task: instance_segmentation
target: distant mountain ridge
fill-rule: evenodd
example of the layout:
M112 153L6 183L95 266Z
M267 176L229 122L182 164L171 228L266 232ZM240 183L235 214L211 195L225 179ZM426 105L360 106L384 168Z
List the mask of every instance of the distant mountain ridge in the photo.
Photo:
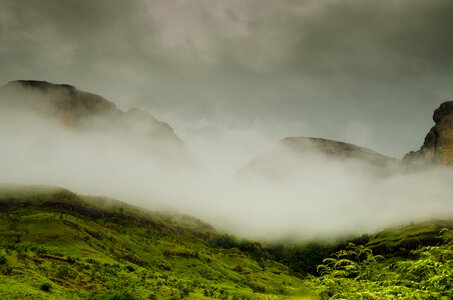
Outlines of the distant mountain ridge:
M410 152L404 156L402 160L386 156L372 150L352 144L327 139L310 137L288 137L279 141L273 150L268 153L257 157L240 169L239 173L284 173L285 168L295 167L295 161L282 158L292 153L294 158L303 158L315 154L321 155L326 158L338 161L352 161L363 162L371 166L382 168L390 166L396 167L411 168L415 166L444 165L453 165L453 101L446 101L439 106L433 113L433 119L435 124L431 129L426 136L423 144L419 150Z
M102 130L121 134L128 141L138 141L145 144L147 151L176 160L183 161L192 159L183 142L177 135L169 124L160 121L144 110L136 108L132 108L126 111L121 110L112 102L99 95L79 90L74 86L67 84L56 84L45 81L31 80L17 80L0 87L0 106L4 106L22 111L34 112L56 121L64 127L72 129ZM330 159L348 161L359 161L379 168L391 165L399 164L400 160L386 156L372 150L352 144L327 139L311 137L287 137L278 142L275 148L270 153L262 155L254 159L240 170L241 174L253 169L268 168L279 155L285 155L283 149L288 150L293 154L300 157L307 154L321 154ZM422 164L440 164L447 165L453 163L453 101L448 101L441 104L439 108L434 111L433 118L435 124L427 134L423 144L419 150L409 152L403 159L405 165ZM271 168L277 167L277 163Z
M47 112L53 115L63 124L70 127L75 126L85 117L110 114L112 117L119 116L123 113L117 108L115 104L98 95L78 90L73 86L66 84L55 84L44 81L24 80L11 81L0 89L3 102L17 108L24 108L37 109L41 112Z
M384 165L395 161L396 159L388 157L370 149L352 144L334 140L310 137L287 137L279 142L296 151L319 151L325 154L345 159L359 159L375 165Z
M360 162L379 169L397 164L399 160L381 154L375 151L362 147L356 145L328 139L309 137L288 137L278 141L273 150L252 160L239 171L243 174L250 173L283 174L292 168L306 167L305 163L309 162L311 157L323 157L328 160L350 162ZM301 158L308 160L298 164L296 160Z
M159 121L150 114L142 109L132 108L125 112L117 108L115 104L99 95L79 90L74 86L66 84L56 84L45 81L27 80L17 80L0 87L0 105L20 111L32 112L57 121L61 125L70 129L77 129L98 130L120 134L127 140L142 143L149 151L160 155L186 158L190 156L182 141L175 133L173 129L166 123Z

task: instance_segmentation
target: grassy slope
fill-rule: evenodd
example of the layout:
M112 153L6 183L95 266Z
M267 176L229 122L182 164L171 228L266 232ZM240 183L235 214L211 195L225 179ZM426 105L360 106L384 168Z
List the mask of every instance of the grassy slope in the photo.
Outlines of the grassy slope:
M391 254L408 252L410 250L418 249L424 246L433 246L442 242L442 239L438 233L444 228L453 229L453 220L429 220L431 221L420 222L402 226L389 228L373 235L367 245L372 248L373 248L375 253L393 253Z
M147 211L110 199L79 196L64 189L46 187L0 186L0 299L75 299L79 298L110 299L311 299L306 286L317 292L322 298L357 299L407 299L418 294L420 299L434 299L444 295L442 291L450 288L453 256L452 244L439 236L442 228L453 228L452 221L431 221L388 229L369 237L359 237L356 241L384 257L373 262L360 258L355 262L349 254L344 256L346 264L328 265L330 271L320 276L301 279L294 275L299 272L305 274L331 253L352 253L345 243L328 246L316 243L264 246L258 243L236 240L230 236L220 235L209 225L191 217L178 215L164 215ZM437 278L441 288L434 287L430 278Z
M236 299L283 299L303 292L303 285L300 279L294 277L286 266L268 259L256 260L236 249L223 249L209 246L211 241L218 235L210 226L190 217L176 216L166 216L142 210L114 200L78 196L64 189L44 187L2 186L0 190L0 274L0 299L32 298L37 299L91 298L98 299L201 299L205 298Z

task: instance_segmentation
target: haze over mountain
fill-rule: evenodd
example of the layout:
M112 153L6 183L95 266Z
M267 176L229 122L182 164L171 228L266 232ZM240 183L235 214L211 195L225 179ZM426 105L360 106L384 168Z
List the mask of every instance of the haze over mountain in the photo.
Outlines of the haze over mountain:
M453 101L445 101L433 113L434 125L426 136L423 144L418 151L411 151L404 156L402 160L386 156L369 149L355 145L338 141L312 137L287 137L278 142L272 151L255 158L239 170L243 174L250 174L270 176L275 179L281 176L292 176L297 169L305 168L310 161L320 156L333 162L342 162L350 165L354 169L353 165L359 163L367 165L370 174L389 175L393 172L398 172L415 167L424 167L440 165L450 165L453 160Z
M453 168L453 100L453 72L453 0L133 0L0 0L0 299L163 299L295 300L330 299L453 299Z
M50 121L54 120L64 127L89 134L97 133L116 136L132 144L140 144L144 151L148 151L150 155L154 155L171 160L178 160L179 164L190 163L191 158L183 143L168 124L159 121L145 111L137 108L130 109L123 113L115 104L98 95L78 90L73 86L66 84L55 84L44 81L19 80L12 81L5 85L0 87L0 104L3 110L8 109L15 113L28 113L35 114ZM26 115L23 122L28 122Z
M343 163L351 168L351 173L355 167L365 166L370 175L375 175L379 173L383 175L395 170L398 165L398 160L393 158L387 157L372 150L347 143L319 138L295 137L288 137L278 142L274 149L270 152L255 158L239 171L243 174L250 174L270 176L275 179L282 177L292 176L300 170L308 166L317 168L315 162L318 158L319 165L324 165L328 161L335 163Z
M291 136L309 136L342 141L362 146L392 157L401 157L411 149L418 149L421 143L420 133L431 127L431 120L425 116L453 94L451 80L453 73L452 11L453 3L449 0L382 0L321 0L258 0L234 1L180 0L100 1L80 0L73 3L66 1L0 0L1 84L16 79L33 79L74 85L79 89L102 95L124 110L137 106L150 112L158 119L167 121L185 142L207 157L213 151L220 160L229 161L222 166L233 172L253 157L272 148L275 141Z
M156 209L172 209L203 219L222 229L248 236L267 238L291 235L299 238L320 235L353 232L357 229L374 230L388 224L395 224L435 217L448 217L453 210L450 198L450 182L453 178L452 170L434 168L423 172L407 172L398 168L399 161L380 154L372 150L346 143L316 138L287 138L278 143L274 151L261 150L262 155L242 169L242 173L253 174L246 179L229 172L220 166L227 164L234 166L233 160L225 160L212 151L198 157L197 165L187 164L187 153L194 151L189 145L185 146L168 125L159 122L144 111L132 110L125 113L103 97L80 91L71 86L37 81L17 81L0 88L2 108L0 112L0 133L3 141L0 147L1 182L62 186L88 194L127 199L133 204ZM212 150L212 140L208 139L201 144ZM236 146L232 145L221 151L231 151ZM241 156L246 161L254 156Z

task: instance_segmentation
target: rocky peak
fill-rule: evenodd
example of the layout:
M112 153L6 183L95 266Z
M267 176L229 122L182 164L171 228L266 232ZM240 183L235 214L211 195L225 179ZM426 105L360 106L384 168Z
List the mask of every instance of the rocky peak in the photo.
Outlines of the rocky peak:
M67 128L84 130L88 131L109 132L124 140L141 144L150 151L162 155L169 153L176 153L185 152L183 143L167 123L161 122L144 110L138 109L131 109L126 112L118 109L116 105L101 96L80 90L71 85L50 83L46 81L24 80L17 80L0 87L0 107L5 107L19 111L29 112L40 115L47 119L53 119ZM175 149L184 149L180 151ZM188 155L179 155L185 157Z
M56 84L50 83L46 81L28 80L15 80L17 81L12 81L8 82L6 86L10 87L36 89L43 91L50 90L59 90L64 91L70 93L74 93L76 92L76 88L74 86L66 84Z
M435 122L437 124L443 121L452 121L453 117L453 101L447 101L443 103L442 103L439 108L435 110L433 115L433 119Z
M308 137L287 137L278 143L298 152L316 152L337 158L346 159L359 159L375 165L384 165L389 162L395 160L391 158L369 149L352 144L328 139Z
M435 124L427 134L423 144L418 151L408 153L403 159L407 162L424 162L430 164L446 164L444 165L452 164L453 160L453 101L448 101L443 103L434 111L433 118Z
M244 166L239 172L241 174L256 174L275 177L287 176L287 174L293 174L293 170L297 172L302 169L318 164L328 165L329 162L339 162L357 164L365 166L370 166L369 170L384 171L389 167L393 167L398 164L398 160L388 157L366 148L351 144L338 141L320 138L306 137L288 137L279 141L272 151L257 157Z
M74 86L66 84L54 84L46 81L24 80L19 80L10 82L1 88L0 93L1 101L6 104L15 108L31 110L47 114L55 115L64 125L73 126L87 118L99 116L120 116L122 112L118 110L115 104L98 95L78 90Z

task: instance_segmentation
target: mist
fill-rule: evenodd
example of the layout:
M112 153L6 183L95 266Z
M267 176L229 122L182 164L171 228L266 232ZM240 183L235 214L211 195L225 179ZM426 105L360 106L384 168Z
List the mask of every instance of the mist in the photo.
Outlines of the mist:
M270 141L253 130L218 131L211 135L199 135L196 139L188 141L186 146L192 155L194 163L188 164L179 163L160 155L159 151L149 152L142 140L128 138L120 131L91 130L65 127L58 121L33 112L16 109L4 106L0 114L0 163L1 169L0 182L11 183L48 185L64 187L78 193L116 198L131 204L155 210L188 214L208 222L220 230L251 238L270 239L289 237L300 239L371 232L389 226L436 218L450 218L453 212L451 199L453 175L448 168L430 168L426 170L412 171L396 166L383 170L357 160L338 160L316 152L298 153L286 150L271 162L280 169L270 175L258 172L243 174L239 170L255 157L271 151L275 146L275 141ZM229 141L227 145L218 141Z

